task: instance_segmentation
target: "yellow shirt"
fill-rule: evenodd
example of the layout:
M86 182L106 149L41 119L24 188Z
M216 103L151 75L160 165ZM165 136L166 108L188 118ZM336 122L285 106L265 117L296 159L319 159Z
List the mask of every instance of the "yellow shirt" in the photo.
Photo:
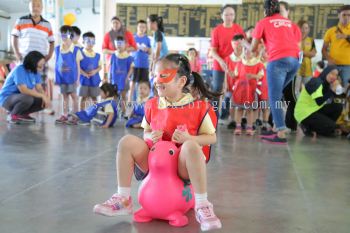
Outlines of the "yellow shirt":
M312 77L312 67L311 58L309 57L304 56L303 59L303 60L298 72L299 76L304 77ZM313 38L309 37L307 37L303 40L302 41L302 51L305 52L310 52L315 48L315 44Z
M350 43L345 39L338 39L337 40L336 35L338 31L338 27L342 32L342 33L346 35L350 35L350 23L345 27L340 24L336 26L332 27L326 31L326 33L324 37L324 42L326 43L330 43L329 52L329 56L335 61L336 65L350 65Z
M158 108L163 109L169 107L182 106L186 104L190 103L194 101L194 99L191 94L187 93L181 99L176 102L172 103L167 100L163 97L159 97L159 101ZM199 135L204 134L214 134L216 131L214 126L208 114L207 113L199 129L198 133ZM144 116L141 126L143 128L146 130L152 130Z
M108 114L114 113L114 111L112 106L113 105L109 103L105 105L104 108L104 112ZM103 101L113 100L113 97L108 97L110 98L107 98Z

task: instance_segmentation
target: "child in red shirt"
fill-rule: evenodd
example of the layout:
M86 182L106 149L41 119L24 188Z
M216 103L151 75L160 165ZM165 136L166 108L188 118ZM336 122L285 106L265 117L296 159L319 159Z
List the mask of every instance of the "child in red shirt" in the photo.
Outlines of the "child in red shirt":
M233 88L232 97L234 103L238 106L238 110L236 112L236 117L235 117L237 124L234 134L241 135L242 129L240 124L243 114L243 110L246 110L247 119L247 123L246 134L252 136L256 133L253 129L254 111L259 107L258 101L257 94L257 81L264 77L264 66L256 56L246 48L244 48L243 53L243 57L241 62L237 64L234 74L236 78L235 84Z
M230 55L225 58L225 62L229 71L226 74L226 83L227 91L232 93L232 89L235 83L236 78L235 80L234 72L237 65L237 64L241 62L242 48L242 40L244 40L244 36L241 34L236 34L232 39L231 44L233 51ZM235 108L230 105L230 113L231 121L228 126L229 129L233 129L236 127L235 116Z

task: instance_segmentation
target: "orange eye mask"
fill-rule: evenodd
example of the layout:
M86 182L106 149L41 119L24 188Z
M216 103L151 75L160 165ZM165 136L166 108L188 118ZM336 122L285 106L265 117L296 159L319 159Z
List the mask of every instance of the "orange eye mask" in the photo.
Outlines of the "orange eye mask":
M177 69L167 69L160 71L156 78L156 81L159 83L168 83L172 81L176 76L177 72Z

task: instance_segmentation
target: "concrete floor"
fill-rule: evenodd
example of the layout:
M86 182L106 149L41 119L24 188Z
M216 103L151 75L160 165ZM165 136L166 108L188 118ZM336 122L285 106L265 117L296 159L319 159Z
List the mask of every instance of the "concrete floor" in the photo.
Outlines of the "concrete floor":
M127 133L142 135L140 130L126 130L119 121L117 127L109 130L90 127L55 125L53 117L36 114L37 123L33 125L8 125L2 112L0 123L0 233L133 233L178 233L191 233L200 232L200 228L195 220L193 211L189 212L190 223L186 228L171 228L167 223L158 221L145 224L132 223L130 216L110 218L94 215L91 210L94 204L104 201L116 191L115 176L115 147L119 139ZM208 166L209 199L213 202L217 215L222 219L223 229L212 232L246 233L350 233L350 143L346 139L332 138L319 138L315 140L297 135L290 135L289 146L279 146L264 144L259 141L258 137L234 136L225 127L219 126L218 141L213 150L213 156ZM134 181L132 197L136 200L138 182Z

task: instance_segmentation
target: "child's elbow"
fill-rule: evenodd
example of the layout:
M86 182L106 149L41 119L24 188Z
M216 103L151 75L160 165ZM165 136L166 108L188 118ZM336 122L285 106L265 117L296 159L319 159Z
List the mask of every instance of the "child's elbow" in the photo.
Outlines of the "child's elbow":
M215 144L217 141L217 137L215 133L211 135L211 141L213 141L209 144Z

